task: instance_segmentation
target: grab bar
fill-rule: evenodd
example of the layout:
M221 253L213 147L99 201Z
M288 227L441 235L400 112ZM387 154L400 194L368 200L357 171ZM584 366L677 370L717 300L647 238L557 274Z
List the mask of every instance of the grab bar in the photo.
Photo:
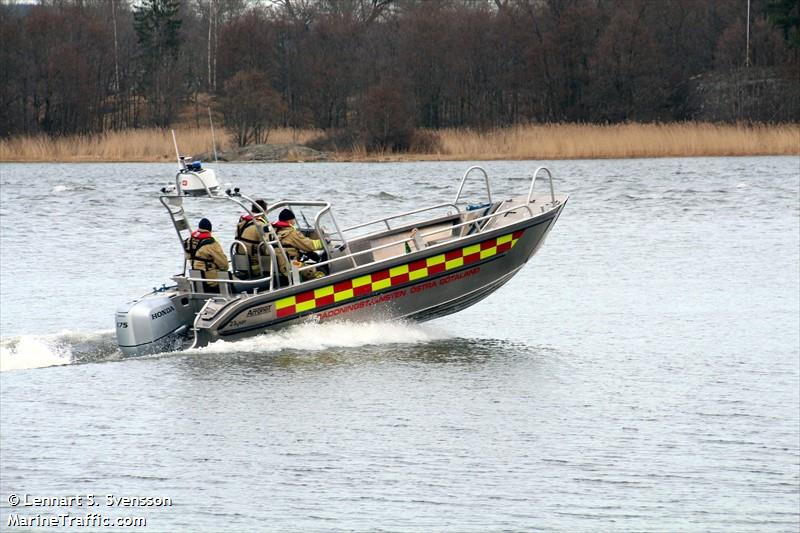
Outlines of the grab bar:
M347 232L383 222L390 231L392 229L387 221L394 219L421 213L426 211L448 207L454 207L458 213L461 210L453 203L443 203L435 205L404 212L391 215L386 217L375 219L370 221L345 228L341 231Z
M314 221L314 227L321 241L321 243L328 257L332 256L332 253L326 241L326 237L323 233L320 220L325 214L329 214L335 229L335 233L342 242L347 253L347 256L351 254L350 246L338 224L338 223L333 215L330 205L317 212ZM358 267L354 258L352 261L353 267Z
M491 188L490 190L489 178L487 173L482 167L478 166L473 166L468 169L465 173L461 180L459 188L453 204L457 204L460 198L467 178L472 171L477 170L481 172L484 176L488 199L489 203L492 203Z
M537 168L532 177L531 184L529 190L528 199L528 203L533 202L532 197L536 180L540 172L542 171L546 172L549 179L550 188L551 194L551 201L554 206L556 202L555 199L553 181L551 172L545 167L541 166Z

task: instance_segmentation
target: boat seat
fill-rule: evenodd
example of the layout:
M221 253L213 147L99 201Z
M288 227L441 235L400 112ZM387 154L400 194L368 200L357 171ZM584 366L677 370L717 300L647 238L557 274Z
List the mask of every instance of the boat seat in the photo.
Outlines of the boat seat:
M260 256L259 260L260 268L261 272L263 276L267 276L271 274L271 258L268 256Z
M271 272L271 262L270 257L260 257L261 273L261 277L267 277L261 282L256 284L232 283L232 292L249 292L255 289L260 291L269 289L270 284L268 275L269 276ZM235 278L241 280L249 280L253 279L250 272L250 257L246 254L237 253L232 255L231 260L232 268Z
M193 292L204 293L217 293L225 295L229 294L231 289L230 284L224 283L220 283L215 287L209 287L207 283L203 282L192 281L190 286ZM200 278L207 279L206 272L201 270L193 269L188 269L188 277L195 278ZM216 279L232 279L230 271L220 271Z
M250 275L250 263L248 255L239 253L231 255L231 259L232 269L236 277L240 279L249 279Z

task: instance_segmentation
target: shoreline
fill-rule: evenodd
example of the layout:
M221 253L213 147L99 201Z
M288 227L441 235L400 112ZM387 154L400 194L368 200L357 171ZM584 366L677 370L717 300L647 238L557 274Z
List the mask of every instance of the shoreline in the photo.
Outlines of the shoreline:
M240 164L265 165L294 163L299 164L330 163L398 163L435 162L473 162L520 161L540 162L551 161L635 160L637 159L730 158L777 157L800 157L799 153L776 153L700 155L667 155L618 157L614 156L602 157L563 157L559 158L497 157L454 158L429 156L417 154L413 156L392 158L384 157L350 159L346 158L335 158L324 160L310 161L289 159L285 160L263 161L224 161L202 160L204 165L236 165ZM46 163L61 164L120 164L151 163L176 164L174 160L163 159L153 160L107 160L74 158L69 160L6 160L0 159L0 164L42 164Z
M524 125L482 131L466 129L425 130L439 138L436 150L425 153L395 152L366 152L363 146L354 146L346 150L324 152L321 161L334 162L382 162L540 160L619 159L686 157L721 157L787 155L800 155L800 124L761 125L690 123L648 124L627 123L615 125L563 124ZM170 131L157 129L120 130L96 135L58 137L32 136L0 139L0 162L9 163L74 163L175 162L175 155ZM181 128L176 130L181 153L194 155L211 153L211 134L209 128ZM318 130L295 130L283 129L274 131L269 138L270 143L303 146L324 134ZM265 161L243 160L235 162L305 162L308 158L290 151L286 156ZM219 152L233 148L230 137L217 130Z

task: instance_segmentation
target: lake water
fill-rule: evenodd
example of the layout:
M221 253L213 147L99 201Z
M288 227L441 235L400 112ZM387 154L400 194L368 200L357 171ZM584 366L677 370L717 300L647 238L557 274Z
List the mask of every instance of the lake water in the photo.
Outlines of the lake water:
M308 325L197 351L126 359L116 351L113 331L115 307L164 283L181 267L181 251L157 194L175 176L173 164L0 164L0 367L0 529L7 529L10 514L145 517L148 525L133 531L311 531L340 530L433 531L798 531L800 520L800 157L549 161L557 189L572 198L539 254L501 290L468 310L423 325L394 323ZM450 200L467 163L432 162L391 164L227 164L220 167L223 179L268 198L330 199L343 225L408 208ZM498 196L526 191L534 162L485 162ZM95 494L97 506L11 507L8 499ZM209 216L227 251L236 214L212 210L191 216ZM170 498L170 506L122 507L106 505L105 496Z

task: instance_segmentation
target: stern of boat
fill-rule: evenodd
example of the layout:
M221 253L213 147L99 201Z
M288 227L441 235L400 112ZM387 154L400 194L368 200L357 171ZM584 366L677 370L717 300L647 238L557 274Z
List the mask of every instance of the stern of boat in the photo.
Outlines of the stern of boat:
M116 335L119 348L122 353L129 356L136 356L180 349L191 329L194 317L190 299L176 291L158 290L123 305L116 312Z

